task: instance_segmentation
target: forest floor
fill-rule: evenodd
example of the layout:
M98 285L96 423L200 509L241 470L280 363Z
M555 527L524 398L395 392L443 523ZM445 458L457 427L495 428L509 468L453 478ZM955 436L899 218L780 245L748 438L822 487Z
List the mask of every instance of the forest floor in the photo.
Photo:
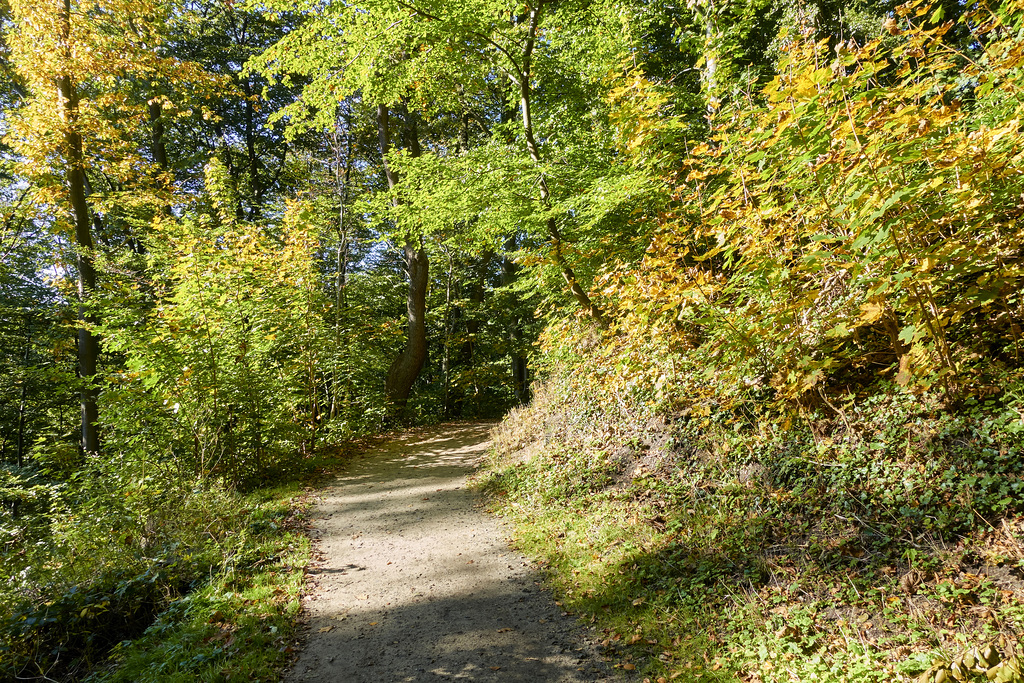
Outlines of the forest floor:
M542 588L542 575L528 560L509 548L503 523L484 512L479 494L467 488L466 478L488 447L490 424L462 423L410 430L357 457L327 488L315 513L315 551L304 604L305 640L297 660L285 675L285 682L330 681L529 681L562 682L622 680L599 655L592 636Z

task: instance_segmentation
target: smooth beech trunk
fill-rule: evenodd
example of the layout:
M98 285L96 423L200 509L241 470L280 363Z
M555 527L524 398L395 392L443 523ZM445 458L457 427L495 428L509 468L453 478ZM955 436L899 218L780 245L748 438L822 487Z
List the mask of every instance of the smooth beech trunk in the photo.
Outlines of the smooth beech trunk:
M534 134L531 106L531 82L532 57L537 38L539 22L544 0L539 0L530 11L528 35L523 54L521 70L516 79L519 92L523 131L529 153L533 162L540 165L543 159ZM552 246L552 256L573 296L601 329L607 329L609 325L607 317L600 307L593 301L579 283L574 271L564 257L563 250L563 241L555 217L550 215L546 220L546 227ZM539 178L540 198L545 207L551 207L551 193L543 173Z
M94 453L99 452L98 415L98 389L95 385L99 347L98 338L90 331L90 326L95 320L87 311L86 302L96 287L96 273L93 255L94 245L91 233L91 220L86 194L82 138L78 130L78 92L70 75L62 74L57 77L57 82L66 151L66 181L73 215L77 256L79 310L78 349L78 370L82 382L81 397L81 446L85 452ZM70 0L65 0L60 22L63 46L69 50L71 9ZM65 63L70 63L70 55L66 55Z
M407 335L406 346L393 362L387 374L385 386L386 395L398 413L404 411L413 384L419 375L427 356L426 324L426 296L429 279L429 260L423 245L422 237L409 235L403 246L403 255L409 280L407 296ZM397 173L387 165L387 155L390 148L390 124L389 111L387 105L378 105L377 116L379 143L389 187L394 188L398 181ZM406 148L412 157L419 156L420 149L415 121L407 112L404 133Z

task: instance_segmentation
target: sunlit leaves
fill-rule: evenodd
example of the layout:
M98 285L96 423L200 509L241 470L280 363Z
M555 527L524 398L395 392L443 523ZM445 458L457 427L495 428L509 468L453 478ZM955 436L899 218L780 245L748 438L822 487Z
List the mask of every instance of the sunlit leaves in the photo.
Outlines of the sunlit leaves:
M148 101L158 101L169 115L189 113L220 82L197 64L162 53L164 26L172 7L161 0L130 2L123 0L88 0L71 4L71 12L65 15L61 4L15 1L11 3L16 29L8 36L13 62L29 93L11 127L8 139L20 162L18 173L32 182L35 204L46 208L60 221L66 205L66 189L58 180L65 172L67 133L74 133L82 138L85 170L105 179L100 185L111 192L105 197L94 196L92 200L155 205L165 202L170 179L161 176L149 153ZM56 79L69 78L78 99L65 110ZM179 102L161 92L183 84ZM130 185L135 194L124 192Z
M154 308L140 315L122 307L104 326L108 346L125 356L126 372L115 380L107 396L110 427L118 433L138 428L130 411L147 404L153 414L140 420L163 430L163 441L150 447L176 451L176 465L203 475L217 473L236 481L258 474L289 443L300 437L299 408L322 346L322 297L311 259L317 242L303 205L291 205L278 230L235 220L224 167L213 161L207 171L208 204L182 220L164 220L155 225L150 247L154 271L159 273ZM135 402L124 396L135 393Z
M707 338L726 374L769 379L780 398L795 399L826 384L832 376L875 366L904 386L921 389L938 383L951 399L970 391L963 363L983 328L996 349L1013 342L1010 321L1019 318L1020 273L1012 265L1019 240L1018 218L1022 209L1020 69L1019 41L993 26L975 37L974 52L959 53L942 39L953 24L927 28L905 20L892 28L898 40L841 44L836 51L807 39L792 39L774 78L762 92L718 111L710 143L694 146L672 177L683 205L665 216L637 279L650 283L622 301L630 315L663 320L670 312L678 334ZM620 125L630 135L627 150L638 157L656 144L634 120ZM997 23L1017 23L1020 9L1006 8ZM982 322L1003 310L1003 327L993 328ZM648 107L657 107L656 95L647 95Z

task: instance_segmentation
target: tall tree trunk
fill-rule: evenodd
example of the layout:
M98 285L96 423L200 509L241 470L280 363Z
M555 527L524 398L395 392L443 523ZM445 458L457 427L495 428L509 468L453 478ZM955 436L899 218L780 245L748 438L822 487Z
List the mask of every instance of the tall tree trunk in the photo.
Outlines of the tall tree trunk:
M422 243L422 237L418 240L407 242L403 247L403 254L409 278L409 285L407 297L407 318L408 326L406 346L393 362L389 370L386 381L386 395L398 411L404 411L411 389L425 362L427 355L426 329L425 322L427 288L429 276L429 264L427 255Z
M336 255L335 302L334 330L336 343L341 347L341 324L343 312L346 307L347 265L350 247L350 241L347 225L346 208L349 195L349 183L353 161L353 137L350 117L345 117L344 125L345 148L343 152L341 139L342 123L341 118L337 121L331 137L331 142L335 158L335 180L339 203L337 234L338 244ZM342 383L336 364L331 375L331 385L329 415L331 419L337 416L340 410Z
M451 379L452 357L452 339L455 321L462 316L460 309L452 304L455 292L454 271L454 256L449 250L442 247L447 258L446 289L443 323L443 348L440 361L440 372L442 380L443 394L442 413L446 419L452 416L452 388Z
M397 412L404 412L412 386L426 361L427 353L426 328L426 296L429 277L429 263L427 254L424 248L422 236L413 237L410 233L403 247L403 255L409 279L407 298L407 339L405 348L394 360L388 372L385 385L386 394ZM394 188L398 181L397 173L387 164L387 154L390 148L390 127L389 112L386 105L378 105L377 116L379 143L389 187ZM404 136L406 148L411 156L416 157L421 153L415 119L406 111Z
M521 62L521 71L516 76L516 81L519 91L523 130L529 154L533 162L539 166L543 160L541 152L534 135L531 105L531 84L532 57L536 41L543 4L543 0L537 0L536 5L530 10L528 35ZM602 309L593 302L578 281L574 271L565 259L563 252L563 241L554 216L550 214L546 221L546 227L552 246L552 256L555 263L559 268L572 295L602 330L608 328L608 320ZM545 177L542 172L539 181L541 201L545 207L550 208L552 201L551 193Z
M522 405L529 401L530 397L529 380L527 358L522 349L525 335L523 320L517 317L512 320L509 334L512 345L510 360L514 394L518 403ZM507 288L515 282L518 276L518 267L507 253L516 250L516 240L514 236L505 243L504 248L506 253L502 259L502 285Z
M154 159L161 171L165 172L169 169L165 138L165 128L162 115L162 106L158 100L154 99L149 102L148 107L150 126L152 152Z
M26 320L26 336L22 370L22 381L19 404L18 419L16 460L18 467L23 467L25 460L25 425L27 410L28 371L32 342L31 316Z
M218 123L214 128L216 133L220 139L223 153L223 160L233 188L235 197L235 205L234 209L237 220L241 221L245 219L242 199L238 181L239 171L235 166L231 146L229 142L225 131L222 125Z
M706 101L706 121L709 130L713 128L713 119L717 106L715 99L719 93L718 72L719 57L721 38L714 0L709 0L697 4L698 16L703 9L703 18L705 25L704 67L701 72L701 79Z
M81 395L81 447L85 452L94 453L99 452L98 415L98 389L95 385L99 347L98 339L88 328L96 319L87 312L86 303L96 287L96 282L90 214L87 202L82 139L78 129L78 92L69 73L57 76L57 82L66 151L66 180L73 212L77 253L79 312L80 325L78 332L78 369L82 384ZM60 23L61 43L65 52L64 63L70 63L70 23L71 11L70 0L64 0Z
M254 104L252 100L252 87L250 81L247 77L243 82L243 91L245 95L245 136L247 160L250 179L249 188L252 202L248 215L248 221L258 221L262 216L262 203L265 190L260 173L260 160L256 144L256 126Z
M494 253L488 250L482 254L476 270L475 277L471 285L469 300L471 306L466 321L467 338L462 345L460 363L466 365L472 364L480 322L479 318L481 306L484 300L487 271Z

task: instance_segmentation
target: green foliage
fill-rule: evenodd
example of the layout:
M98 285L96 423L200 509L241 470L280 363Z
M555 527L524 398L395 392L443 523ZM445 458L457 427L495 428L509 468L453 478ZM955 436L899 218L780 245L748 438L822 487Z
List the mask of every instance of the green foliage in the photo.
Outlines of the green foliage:
M12 465L24 465L36 440L51 428L61 429L59 418L64 396L74 385L70 339L59 318L65 313L58 297L46 284L39 272L47 262L46 250L55 246L45 235L31 229L21 207L16 204L6 207L9 232L0 231L0 246L0 255L7 256L0 260L0 462Z
M94 675L125 681L262 677L278 637L293 606L262 572L289 554L262 534L277 518L229 513L233 492L307 466L320 447L383 427L390 413L383 380L405 341L405 272L392 242L422 239L430 259L426 361L407 406L416 421L494 415L527 398L531 369L548 375L538 409L516 414L524 434L545 433L553 448L502 469L492 486L538 521L527 542L544 549L584 609L613 614L607 640L665 655L651 673L720 677L857 679L924 673L942 648L924 621L889 600L900 573L923 568L937 577L924 589L946 619L971 599L1019 624L989 583L942 571L942 561L971 573L965 550L954 562L935 548L968 544L1005 557L978 530L1021 514L1021 237L1021 6L906 5L754 0L690 3L565 1L517 6L503 0L254 4L81 2L64 22L59 8L0 0L0 74L16 73L0 87L0 289L0 564L14 580L1 596L13 667L57 660L84 672L119 638L135 637L172 600L137 644L117 646L117 665ZM103 344L100 453L82 454L72 443L77 412L70 321L77 256L96 260L102 276L90 310ZM75 135L83 137L83 180L96 253L77 254L62 245L72 225L64 176ZM855 610L875 610L910 635L877 647L851 631ZM379 104L392 111L391 151L383 156L374 117ZM564 305L572 299L609 330L579 329ZM81 102L55 101L54 77L69 75ZM958 632L976 639L995 635L973 616ZM798 608L791 599L791 570L811 589ZM829 601L849 610L841 628L824 616ZM681 642L679 623L707 640ZM385 167L400 177L389 192Z
M77 501L90 507L51 516L56 536L67 535L66 544L54 543L44 553L49 557L25 585L36 587L15 592L16 598L0 628L4 645L0 649L0 672L6 678L46 676L57 680L78 680L94 669L90 680L194 680L219 673L231 680L269 675L285 656L303 576L302 568L309 557L309 542L300 532L304 523L302 505L290 499L288 491L245 497L216 490L151 492L144 483L133 490L135 501L124 504L118 500L128 485L122 484L110 495L77 493ZM123 518L130 508L151 513L144 521ZM112 652L114 666L98 667ZM104 479L90 477L87 484L94 488ZM87 528L94 514L101 529ZM52 583L44 587L42 574L49 572ZM150 505L139 504L147 496Z
M1000 363L1016 360L1021 279L1014 261L1020 193L1019 66L1015 28L1020 12L1010 5L992 22L976 29L971 49L961 51L943 41L955 24L927 25L927 6L907 5L886 23L892 39L840 45L827 55L828 41L814 42L803 36L790 36L775 78L760 92L734 101L714 116L711 140L696 146L669 179L677 188L679 203L665 215L642 265L613 272L608 292L621 295L621 329L647 331L651 326L685 344L698 345L715 372L728 374L737 386L771 387L780 400L803 402L837 384L866 385L878 369L912 392L939 385L950 403L976 394L993 381ZM635 291L626 286L632 278L652 285ZM981 357L999 359L994 365L975 362ZM650 143L642 143L633 153L641 156ZM962 26L977 25L971 14Z
M225 544L220 565L194 590L169 604L137 640L119 642L110 655L112 666L88 676L90 682L220 680L225 681L274 680L291 652L290 641L295 631L300 593L304 585L304 567L310 556L310 541L301 532L305 521L303 504L291 511L287 499L278 499L277 495L264 493L236 529L237 536Z
M17 610L0 625L7 644L1 651L5 675L13 677L47 675L63 659L61 668L72 672L102 658L111 647L122 640L138 636L163 605L167 594L179 594L188 585L181 582L180 576L193 577L202 573L203 567L183 567L177 564L158 563L134 577L123 570L116 570L106 574L84 589L73 586L55 600L40 606L33 605Z
M123 317L108 316L104 331L108 348L124 356L125 369L104 395L104 418L115 442L135 453L145 451L151 464L201 476L217 474L236 484L258 477L277 466L281 455L296 448L304 437L301 405L309 390L321 347L323 301L310 258L314 245L304 208L296 204L289 208L278 235L264 227L236 221L223 169L215 163L208 168L209 206L184 220L157 223L149 247L151 270L160 275L151 309L123 308ZM138 297L137 289L126 294Z
M463 63L438 50L402 57L401 50L449 40L451 30L499 31L506 17L446 11L444 26L418 16L386 36L377 30L406 11L380 2L381 16L355 13L340 5L323 8L339 50L325 51L317 15L299 27L291 6L274 16L222 3L73 2L69 13L20 1L0 4L0 73L17 72L0 89L0 211L0 568L12 581L0 590L3 643L0 678L17 675L124 680L267 679L286 654L285 638L295 613L303 542L282 535L281 519L255 511L238 494L315 466L317 454L343 440L381 429L390 412L382 381L404 338L404 270L387 239L414 231L427 235L431 256L448 255L450 268L434 270L428 315L430 361L409 404L416 420L496 415L528 395L526 357L537 334L535 282L519 281L512 253L538 248L525 234L535 211L521 151L498 164L490 185L436 216L419 205L434 172L448 175L443 202L453 199L461 168L445 169L441 152L409 187L409 225L386 193L373 116L377 95L396 105L395 120L419 121L425 148L470 154L468 148L498 138L507 93L495 84L493 44ZM75 379L73 320L82 317L99 340L99 448L86 454L74 445L81 382ZM271 82L243 64L257 51L313 36L318 55L287 67L288 78ZM622 201L591 210L581 201L571 207L592 232ZM99 268L96 291L76 293L77 265L88 261ZM82 139L82 172L73 188L67 178L77 137ZM54 79L67 75L77 102L55 100ZM71 231L91 232L92 245L79 253L66 244ZM316 108L317 134L300 136L304 107ZM358 57L362 38L378 66L356 59L347 70L331 60ZM576 135L573 164L600 147ZM553 61L542 67L572 85L572 73ZM586 23L563 13L575 36L586 34ZM487 207L487 188L502 193L502 207ZM502 146L486 144L471 157L478 162ZM588 105L577 89L572 110L578 118ZM583 59L574 38L558 44ZM509 170L520 175L517 187L504 186ZM396 130L395 148L409 146ZM72 216L69 191L79 199Z
M641 350L629 336L601 342L588 330L566 325L548 333L546 382L529 408L513 412L495 434L495 449L480 482L501 512L515 520L517 543L544 564L564 606L604 628L608 652L656 680L789 680L884 681L920 676L940 657L930 676L979 644L996 641L1000 660L1014 656L1015 630L1024 618L1018 577L1024 492L1018 457L1023 450L1019 377L1007 379L1005 399L966 402L958 412L943 408L939 390L914 395L890 388L868 400L849 402L785 423L771 404L712 402L713 378L690 370L685 355L652 343ZM679 391L702 399L681 410L662 397L660 383L671 372Z

